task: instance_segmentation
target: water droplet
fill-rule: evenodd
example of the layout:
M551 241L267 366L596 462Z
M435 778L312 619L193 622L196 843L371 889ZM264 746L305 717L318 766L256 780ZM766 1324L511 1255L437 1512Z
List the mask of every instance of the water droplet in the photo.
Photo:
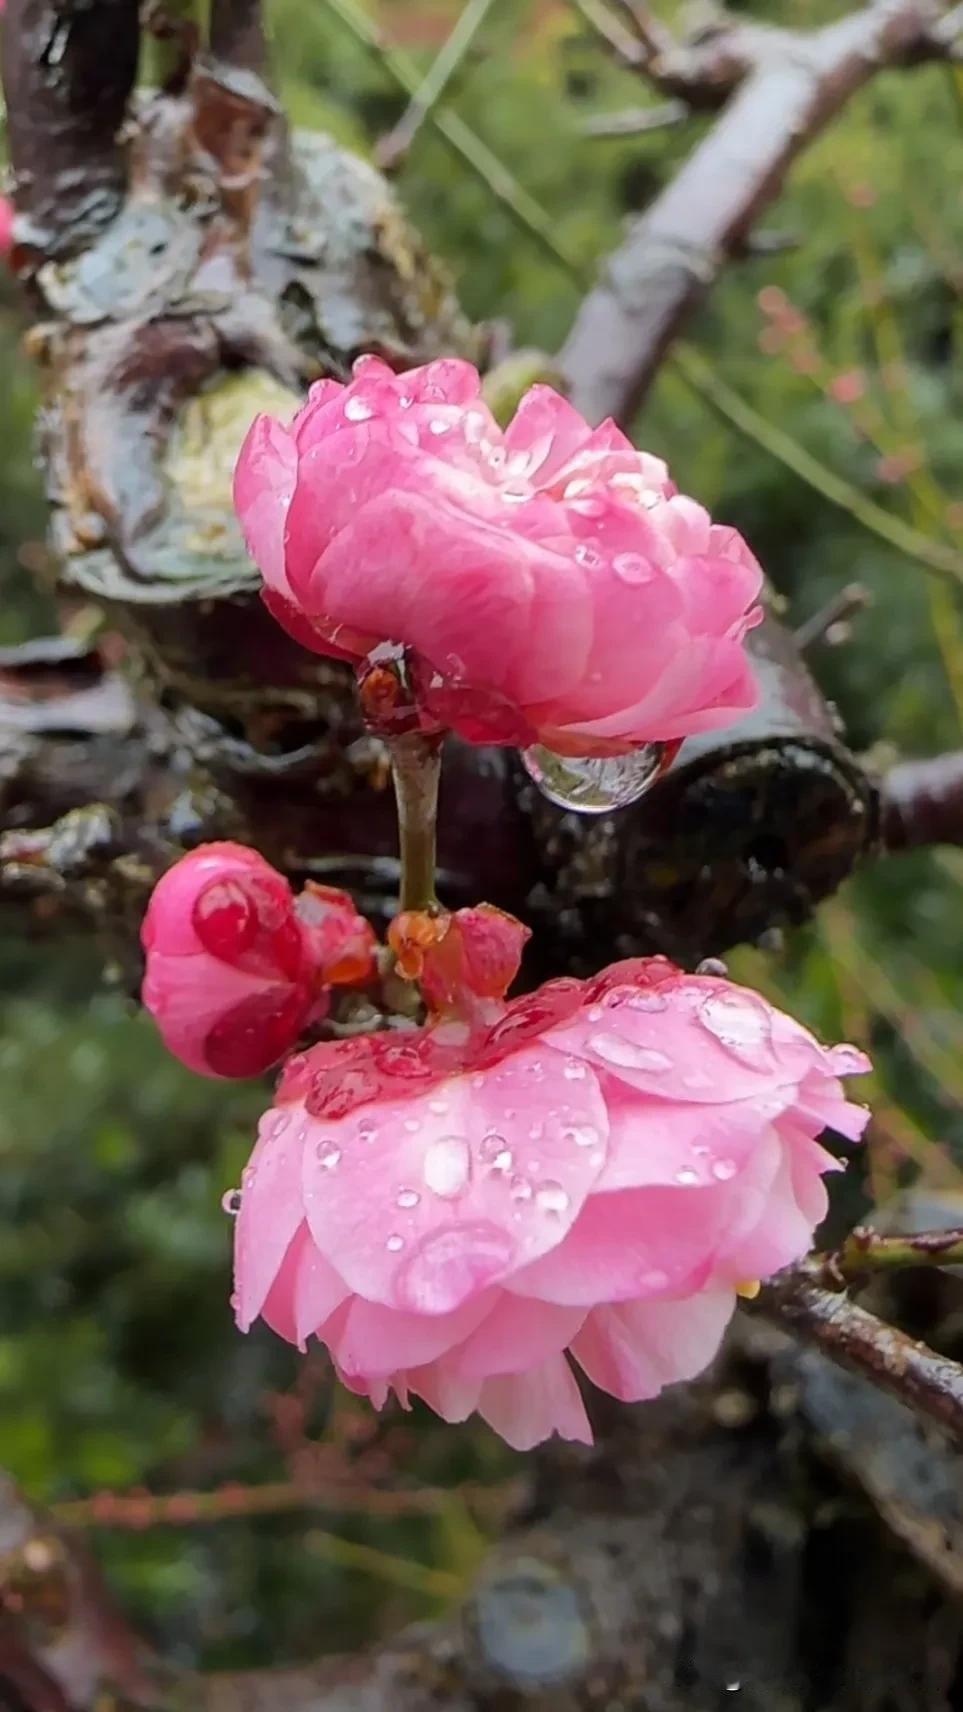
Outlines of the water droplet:
M655 571L655 565L640 554L630 553L616 554L613 560L613 569L617 577L628 585L640 585L650 580Z
M534 745L522 751L521 757L527 772L544 796L559 807L590 815L607 813L635 802L654 784L662 768L665 746L659 743L645 745L621 756L578 758L558 755L541 745Z
M353 396L344 403L344 416L348 421L357 422L371 419L374 415L373 407L359 396Z
M376 1127L374 1123L369 1120L363 1120L358 1123L357 1130L358 1137L364 1141L369 1141L373 1139L376 1133Z
M586 1011L586 1017L589 1022L593 1023L599 1021L603 1014L603 1008L599 1005L593 1005Z
M726 1681L725 1686L726 1692L731 1693L735 1693L741 1690L742 1684L741 1679L734 1679Z
M409 1210L417 1206L420 1201L420 1196L417 1191L409 1189L402 1189L397 1196L397 1205L401 1208Z
M676 1172L675 1179L679 1185L686 1186L694 1185L699 1182L699 1175L697 1171L690 1167L682 1167Z
M425 1183L433 1193L444 1199L452 1199L461 1194L468 1185L471 1167L470 1151L465 1137L452 1135L441 1138L429 1147L424 1157L423 1170Z
M711 1167L712 1177L721 1182L728 1181L736 1174L737 1168L736 1162L730 1158L719 1158L714 1161Z
M590 1042L592 1049L605 1061L620 1067L630 1068L654 1074L662 1074L672 1068L672 1061L667 1055L657 1050L637 1045L624 1037L611 1032L603 1032L592 1036Z
M342 1150L331 1138L325 1138L318 1142L315 1151L318 1162L325 1170L332 1171L336 1169L342 1157Z
M519 1174L512 1177L510 1184L510 1195L512 1200L518 1203L530 1201L533 1197L533 1189L531 1183L523 1176Z
M433 1099L428 1101L428 1110L436 1115L444 1115L449 1109L449 1101L441 1099Z
M494 1158L491 1163L491 1169L493 1173L505 1173L511 1169L513 1162L513 1154L509 1148L503 1148Z
M240 1213L242 1202L242 1192L238 1189L232 1189L225 1192L221 1199L222 1210L231 1217L235 1217Z
M403 1125L404 1129L411 1134L417 1133L421 1126L420 1120L411 1118L404 1120Z
M545 1182L535 1191L535 1201L540 1210L551 1215L561 1215L567 1210L570 1204L570 1197L561 1185L554 1182Z
M470 1084L473 1088L478 1089L484 1086L485 1078L482 1074L476 1072L470 1079Z
M574 1124L563 1130L561 1139L565 1142L573 1143L580 1148L594 1147L600 1140L599 1130L591 1125L587 1124L580 1125Z
M264 1134L269 1139L275 1139L283 1133L289 1125L291 1120L289 1114L277 1113L265 1123Z
M636 1288L641 1292L654 1293L665 1289L669 1283L669 1277L667 1273L659 1269L650 1269L640 1273L635 1280Z
M400 1252L404 1246L404 1238L398 1234L392 1234L387 1238L385 1246L388 1251L392 1253Z
M398 399L399 408L406 410L412 407L414 401L412 397L408 395L400 395Z
M566 1080L579 1080L584 1079L587 1075L587 1068L580 1060L572 1059L565 1062L563 1069L563 1075Z
M769 1040L771 1031L768 1012L762 1001L749 994L737 991L723 991L709 996L702 1002L698 1015L703 1026L736 1055L754 1067L759 1064L760 1050Z
M442 436L450 432L452 424L449 421L439 418L430 421L428 425L430 433L434 436Z
M668 1007L668 1001L662 994L655 992L634 992L627 1000L628 1008L637 1011L652 1013L664 1012Z
M479 1145L479 1152L481 1157L485 1162L492 1163L506 1147L506 1138L497 1132L488 1132L482 1139Z
M597 550L585 543L580 543L575 549L574 557L576 562L585 568L594 569L602 564L602 559Z

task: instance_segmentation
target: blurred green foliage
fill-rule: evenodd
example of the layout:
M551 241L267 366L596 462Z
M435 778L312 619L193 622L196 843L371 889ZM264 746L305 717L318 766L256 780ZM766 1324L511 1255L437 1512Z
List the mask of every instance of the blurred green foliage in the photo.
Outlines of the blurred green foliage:
M219 1197L237 1179L264 1092L203 1083L166 1059L146 1022L104 984L100 955L88 944L41 948L7 937L0 967L0 1461L43 1500L147 1486L159 1491L285 1478L293 1452L280 1427L293 1400L300 1448L333 1433L342 1465L384 1455L401 1484L500 1479L514 1464L484 1433L413 1431L390 1420L369 1443L364 1411L335 1403L323 1377L308 1395L299 1358L262 1331L240 1339L228 1313L229 1232ZM772 220L798 247L733 267L691 333L718 375L837 474L937 540L963 545L963 486L961 75L936 66L878 78L801 163ZM578 302L573 275L588 269L693 147L705 121L635 139L585 140L583 119L648 99L632 76L614 66L565 0L520 6L501 0L445 98L543 207L567 271L427 124L399 176L400 194L435 250L447 259L471 316L508 321L518 342L555 349ZM865 582L875 601L847 647L816 649L815 663L857 749L916 754L958 745L963 689L960 595L815 494L760 443L742 438L668 367L638 424L639 437L669 460L681 485L745 531L798 620L814 612L847 581ZM430 1516L387 1520L358 1510L96 1536L119 1592L174 1657L219 1666L298 1656L323 1645L342 1646L434 1605L444 1588L417 1565L461 1575L476 1561L482 1534L455 1492ZM946 851L892 861L860 876L781 952L741 951L733 965L826 1033L870 1045L877 1060L867 1182L877 1197L915 1175L952 1183L960 1148L961 857ZM325 0L267 0L283 89L294 119L366 152L404 111L405 95ZM44 509L29 450L35 384L18 350L19 310L8 286L0 310L5 409L0 435L0 641L51 625L51 608L22 568L37 561ZM382 0L378 20L421 70L430 62L458 8L455 0ZM756 13L796 25L838 14L839 6L774 0Z

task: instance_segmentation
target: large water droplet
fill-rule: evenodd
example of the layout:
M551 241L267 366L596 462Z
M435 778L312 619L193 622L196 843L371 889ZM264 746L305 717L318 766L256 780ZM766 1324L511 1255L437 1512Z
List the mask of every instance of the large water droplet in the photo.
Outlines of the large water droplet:
M240 1213L242 1202L242 1195L240 1189L230 1189L223 1194L221 1201L222 1210L231 1217L235 1217Z
M653 743L620 756L576 758L558 755L541 745L534 745L522 751L521 758L527 772L544 796L558 806L584 814L603 814L629 805L639 799L655 782L661 770L665 749L663 744Z
M637 1045L624 1037L611 1032L601 1032L590 1037L591 1048L606 1062L622 1067L658 1074L664 1073L672 1068L672 1061L667 1055L657 1050Z
M412 1209L418 1205L421 1197L417 1191L410 1189L401 1189L398 1194L396 1200L397 1207L407 1210Z
M505 1149L507 1145L505 1137L499 1133L492 1131L483 1136L479 1145L479 1152L482 1159L488 1163L493 1163Z
M331 1171L336 1169L342 1157L342 1150L331 1138L325 1138L318 1142L315 1151L318 1162L324 1170Z
M768 1013L763 1003L747 993L736 991L722 991L706 998L699 1010L699 1019L705 1028L737 1057L755 1068L760 1062L760 1051L770 1039L771 1030Z
M423 1170L425 1183L433 1193L444 1199L452 1199L461 1194L468 1185L471 1165L468 1143L464 1137L451 1135L441 1138L429 1147L424 1157Z

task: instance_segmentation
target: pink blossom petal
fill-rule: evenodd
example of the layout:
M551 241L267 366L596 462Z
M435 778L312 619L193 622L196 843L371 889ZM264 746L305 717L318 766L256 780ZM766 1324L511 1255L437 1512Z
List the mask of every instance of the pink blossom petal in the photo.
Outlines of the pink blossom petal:
M297 481L298 458L297 447L289 432L273 418L261 414L254 421L239 455L234 480L234 503L249 551L257 563L268 586L283 596L290 594L286 576L284 548L285 522Z
M555 1434L564 1439L590 1445L593 1441L592 1431L576 1381L564 1356L554 1356L524 1374L490 1377L482 1384L477 1412L514 1448L520 1451L528 1450Z
M390 1375L401 1369L418 1367L434 1361L470 1336L492 1311L496 1300L495 1292L484 1292L447 1314L427 1315L390 1308L354 1296L336 1338L328 1344L340 1368L345 1374Z
M482 1379L467 1377L454 1373L449 1363L443 1361L432 1363L409 1371L403 1376L412 1393L420 1398L443 1419L452 1423L464 1422L477 1408L482 1386Z
M715 1356L736 1302L733 1290L715 1287L681 1300L624 1303L595 1309L572 1342L572 1353L591 1380L603 1390L628 1403L657 1396L666 1384L692 1378L704 1369Z
M522 1373L565 1350L585 1317L585 1309L564 1307L530 1298L507 1295L501 1292L492 1310L466 1340L451 1351L447 1363L448 1371L459 1376L484 1378L494 1374Z
M576 1082L568 1081L559 1055L528 1048L480 1078L466 1075L356 1109L338 1122L306 1117L303 1159L304 1206L317 1245L357 1294L387 1305L431 1315L448 1313L514 1268L555 1246L570 1228L604 1163L608 1123L597 1081L591 1073Z
M235 1226L235 1287L237 1323L242 1331L247 1331L260 1312L291 1242L304 1217L301 1183L304 1124L291 1113L271 1111L260 1121L258 1141L242 1180L242 1200Z

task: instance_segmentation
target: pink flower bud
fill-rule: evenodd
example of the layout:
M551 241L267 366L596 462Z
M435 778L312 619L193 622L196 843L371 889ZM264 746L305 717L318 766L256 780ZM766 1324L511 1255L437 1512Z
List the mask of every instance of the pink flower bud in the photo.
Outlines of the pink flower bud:
M626 1401L652 1397L666 1384L698 1374L714 1356L740 1290L806 1253L828 1203L822 1177L839 1166L816 1139L826 1126L856 1140L868 1117L843 1094L840 1077L868 1070L867 1058L851 1047L824 1048L806 1030L753 993L717 976L687 975L659 958L619 963L592 981L559 980L508 1004L490 998L471 1023L447 1014L426 1028L317 1046L289 1063L242 1181L235 1252L237 1318L244 1331L261 1315L282 1337L302 1346L313 1335L326 1345L344 1382L380 1407L392 1390L404 1406L416 1395L451 1422L477 1412L514 1446L525 1449L552 1434L589 1442L591 1433L570 1358L601 1388ZM501 981L508 966L503 941L494 961Z
M232 1078L258 1075L291 1048L308 1023L326 1012L328 985L340 980L365 980L371 972L373 935L345 893L318 887L310 892L303 920L287 881L255 851L228 842L204 845L175 864L154 888L141 934L147 964L142 996L172 1053L200 1074Z
M405 648L412 690L425 723L455 729L470 741L526 746L540 744L567 756L608 756L726 725L755 704L756 690L744 647L745 632L759 618L760 567L737 531L714 524L705 509L676 491L663 461L635 448L611 421L593 431L572 406L544 385L531 389L503 433L480 396L480 378L470 363L443 359L397 377L380 359L363 358L348 385L320 381L289 428L264 415L253 423L237 464L234 501L251 552L263 573L265 602L296 639L316 651L360 663L385 642Z

